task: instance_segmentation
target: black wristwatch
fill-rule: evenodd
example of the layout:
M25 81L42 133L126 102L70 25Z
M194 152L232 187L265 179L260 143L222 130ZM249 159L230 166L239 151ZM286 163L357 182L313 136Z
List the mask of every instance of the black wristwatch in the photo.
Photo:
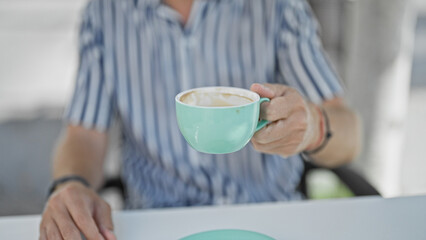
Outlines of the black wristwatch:
M80 176L76 175L68 175L54 180L50 186L49 188L47 197L51 197L50 196L56 189L58 185L71 181L76 181L82 183L84 186L89 187L90 187L90 185L88 181L84 178Z

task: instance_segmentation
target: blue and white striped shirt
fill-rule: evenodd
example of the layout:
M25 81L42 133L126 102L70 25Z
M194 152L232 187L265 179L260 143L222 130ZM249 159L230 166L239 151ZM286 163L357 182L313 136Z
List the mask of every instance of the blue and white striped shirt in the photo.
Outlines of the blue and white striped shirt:
M306 2L301 0L195 0L187 25L182 26L179 14L158 0L92 0L85 10L80 35L80 64L74 95L65 115L69 123L103 131L109 128L114 117L121 121L123 136L123 176L129 191L128 207L141 208L292 200L303 198L295 189L299 182L304 167L299 154L285 159L279 156L263 154L255 151L250 144L238 152L224 155L212 155L200 153L192 149L180 134L176 120L174 97L177 93L190 88L208 86L232 86L248 89L253 82L281 83L296 88L309 100L318 103L341 94L342 89L334 72L330 67L324 55L317 33L318 26Z

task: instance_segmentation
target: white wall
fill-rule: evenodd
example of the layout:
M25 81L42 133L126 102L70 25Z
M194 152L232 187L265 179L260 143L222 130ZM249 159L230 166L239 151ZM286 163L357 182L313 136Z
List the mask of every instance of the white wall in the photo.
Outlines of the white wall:
M72 88L76 67L77 39L76 32L79 22L80 10L86 1L82 0L0 0L0 120L11 116L26 115L33 112L42 107L62 107L69 98Z
M416 10L409 0L378 0L374 1L357 1L357 13L354 19L356 32L351 40L352 53L348 59L347 85L349 98L354 107L360 112L363 117L365 129L364 146L364 151L356 164L379 189L383 195L389 197L401 194L401 170L403 155L403 145L409 96L413 50Z

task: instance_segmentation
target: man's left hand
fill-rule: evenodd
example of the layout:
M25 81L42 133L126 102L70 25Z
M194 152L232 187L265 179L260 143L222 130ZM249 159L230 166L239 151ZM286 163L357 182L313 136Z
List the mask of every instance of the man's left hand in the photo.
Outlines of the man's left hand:
M316 147L317 142L320 137L320 126L319 113L316 109L315 105L306 101L298 91L290 87L280 84L253 84L249 90L256 92L262 97L271 98L270 102L261 103L260 118L271 122L262 129L255 133L251 141L256 150L264 153L280 155L284 157L293 155L305 150L310 150Z

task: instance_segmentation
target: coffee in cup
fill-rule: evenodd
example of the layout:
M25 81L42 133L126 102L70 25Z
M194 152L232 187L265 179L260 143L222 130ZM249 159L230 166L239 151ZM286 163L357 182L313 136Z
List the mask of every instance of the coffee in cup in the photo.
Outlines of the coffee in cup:
M200 91L195 90L187 93L183 95L180 99L180 101L187 104L196 106L213 107L223 107L238 106L248 104L254 101L254 100L248 97L239 95L233 93L229 93L212 91L205 91L200 90Z

